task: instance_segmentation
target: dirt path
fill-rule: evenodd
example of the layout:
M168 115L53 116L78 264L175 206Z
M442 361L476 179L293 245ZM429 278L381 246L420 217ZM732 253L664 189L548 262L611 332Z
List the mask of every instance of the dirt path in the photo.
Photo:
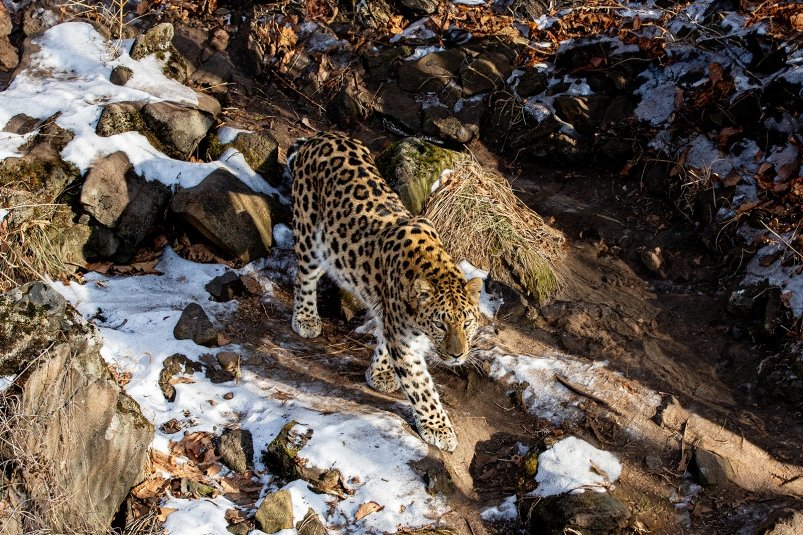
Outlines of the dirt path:
M561 350L590 362L604 360L636 392L646 389L676 400L686 413L701 417L703 438L711 425L727 434L723 443L741 435L773 455L772 462L803 463L799 442L803 432L803 418L754 395L755 368L764 355L750 339L735 339L717 282L720 267L688 226L660 202L639 193L638 186L603 172L551 171L520 165L509 168L477 142L468 147L484 166L502 169L523 201L567 234L566 284L552 304L536 309L509 296L484 342L531 355ZM790 502L784 495L726 487L709 487L702 490L687 511L674 506L688 492L693 481L683 476L690 467L691 444L680 439L680 450L670 443L678 431L652 424L657 407L621 404L634 412L615 415L597 403L577 397L585 420L559 428L526 412L508 387L472 369L456 371L437 369L433 371L462 440L456 453L443 455L433 448L420 469L434 491L446 493L454 510L444 521L462 534L509 533L510 527L494 527L480 520L480 512L525 488L516 444L542 449L544 441L571 432L620 454L625 468L616 492L632 510L634 522L653 533L720 533L758 525ZM284 287L272 311L244 304L233 327L239 340L275 357L276 365L265 373L335 391L359 403L406 414L407 406L401 397L376 394L365 385L364 375L373 345L373 338L352 333L359 324L330 314L322 338L311 343L301 340L289 329L290 307L289 285ZM241 100L237 119L246 127L270 127L284 150L297 138L330 127L301 106L288 107L280 94L268 91ZM395 139L378 124L367 124L354 134L376 151ZM664 263L660 273L650 272L641 260L641 250L661 247ZM654 435L650 441L632 433L637 419ZM747 458L764 452L741 450L735 454Z

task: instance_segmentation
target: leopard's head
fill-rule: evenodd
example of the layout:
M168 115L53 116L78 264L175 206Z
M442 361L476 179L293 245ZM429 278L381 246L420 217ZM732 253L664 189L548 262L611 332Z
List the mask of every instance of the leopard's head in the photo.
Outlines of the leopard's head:
M477 330L480 316L479 303L482 278L477 278L444 287L439 287L420 277L413 282L413 299L416 305L416 322L425 335L429 338L438 357L448 366L462 365L468 357L472 339Z

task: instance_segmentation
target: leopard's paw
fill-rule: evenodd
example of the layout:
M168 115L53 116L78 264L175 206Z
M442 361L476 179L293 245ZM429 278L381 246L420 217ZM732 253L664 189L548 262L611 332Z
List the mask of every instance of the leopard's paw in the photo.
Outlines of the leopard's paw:
M379 371L375 370L373 365L366 370L366 381L371 388L377 391L385 393L393 393L401 387L397 374L392 369L388 369Z
M304 314L298 314L294 312L292 320L292 329L299 335L306 338L314 338L320 335L322 326L320 317L316 315Z
M455 450L458 443L456 434L448 418L445 422L421 424L417 423L417 428L419 433L425 442L432 444L442 450L450 452Z

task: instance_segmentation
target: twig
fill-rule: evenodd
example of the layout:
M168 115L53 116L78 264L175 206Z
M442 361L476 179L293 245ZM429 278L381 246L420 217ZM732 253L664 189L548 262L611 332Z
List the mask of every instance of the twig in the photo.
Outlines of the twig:
M554 376L555 380L571 391L577 394L592 400L601 405L604 406L615 413L620 415L622 414L606 401L590 392L585 388L570 381L568 378L561 374L555 374Z

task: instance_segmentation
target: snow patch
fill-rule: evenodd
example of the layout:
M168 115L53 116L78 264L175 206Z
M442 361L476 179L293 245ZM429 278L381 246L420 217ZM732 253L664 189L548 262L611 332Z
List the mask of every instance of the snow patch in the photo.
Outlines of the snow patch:
M233 127L223 126L218 129L216 133L218 140L223 144L227 144L233 142L237 137L241 133L251 133L250 130L234 128Z
M588 489L604 493L620 476L622 469L620 462L613 454L599 449L583 440L570 436L558 442L538 456L538 470L535 478L538 486L532 495L546 497L567 493L578 494Z
M492 295L487 293L485 285L488 276L488 272L474 266L466 260L461 260L458 265L467 280L478 277L483 280L483 284L481 291L479 307L482 314L490 318L494 317L504 302L500 296Z
M273 239L276 247L283 249L292 249L294 245L293 231L289 226L283 223L276 223L273 228Z
M491 522L510 522L515 521L518 517L518 513L516 505L517 500L515 494L505 499L500 505L484 509L481 513L483 520Z

